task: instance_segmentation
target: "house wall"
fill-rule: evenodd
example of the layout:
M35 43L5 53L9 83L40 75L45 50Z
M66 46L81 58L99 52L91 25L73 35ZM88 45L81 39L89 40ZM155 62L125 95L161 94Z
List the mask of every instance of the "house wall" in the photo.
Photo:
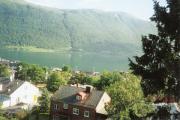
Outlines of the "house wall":
M10 100L9 96L8 96L1 94L0 93L0 98L1 108L4 108L9 106L10 104Z
M10 106L10 98L9 100L3 101L2 104L1 108L5 108Z
M17 105L15 104L22 103L29 104L31 106L32 104L32 106L36 104L37 104L37 100L40 95L41 95L39 89L37 88L33 85L28 82L24 82L19 88L10 95L10 106Z
M69 104L68 106L68 110L65 110L63 107L63 103L59 102L51 101L51 109L50 116L50 120L53 120L53 116L66 116L66 117L70 119L68 120L96 120L96 114L95 109L83 107L84 106L77 106ZM73 108L78 108L79 110L79 115L74 115L73 112ZM89 111L89 113L90 113L88 118L86 117L84 117L84 111ZM54 107L55 104L59 105L58 106L58 110L55 110Z
M96 112L99 113L103 114L107 114L106 110L105 109L105 105L111 101L111 99L109 95L105 92L104 93L101 99L96 108Z

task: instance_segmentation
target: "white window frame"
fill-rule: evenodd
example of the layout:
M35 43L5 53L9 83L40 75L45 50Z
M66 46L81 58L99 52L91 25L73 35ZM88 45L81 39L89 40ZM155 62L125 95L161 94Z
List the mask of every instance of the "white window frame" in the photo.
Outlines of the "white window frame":
M56 104L54 104L54 110L58 110L58 105Z
M79 109L77 108L73 108L73 114L75 115L79 115Z
M84 111L84 117L89 117L89 113L91 112L87 111Z
M76 100L80 101L81 100L81 96L77 95L76 96Z
M68 104L64 103L63 105L63 109L68 109Z

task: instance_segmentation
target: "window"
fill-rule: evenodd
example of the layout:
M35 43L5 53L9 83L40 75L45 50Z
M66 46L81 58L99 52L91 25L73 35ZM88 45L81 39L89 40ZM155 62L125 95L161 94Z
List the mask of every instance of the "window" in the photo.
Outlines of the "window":
M84 111L84 117L89 117L89 111Z
M79 115L79 109L75 108L73 108L73 114L78 115Z
M63 106L64 109L68 109L68 104L64 103Z
M79 100L77 101L81 100L81 96L77 95L76 96L76 100Z
M53 120L59 120L59 116L55 115L53 116Z
M58 109L58 105L56 104L54 104L54 109L57 110Z

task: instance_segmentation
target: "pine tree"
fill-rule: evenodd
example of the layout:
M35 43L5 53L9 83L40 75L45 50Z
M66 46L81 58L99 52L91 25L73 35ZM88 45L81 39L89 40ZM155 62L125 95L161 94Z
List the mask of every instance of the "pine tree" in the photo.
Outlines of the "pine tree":
M130 68L133 72L134 74L142 76L142 79L141 84L143 88L145 95L159 93L157 92L162 91L167 95L174 95L180 98L180 0L165 0L167 1L167 5L165 6L161 6L158 1L154 1L154 9L155 13L154 14L151 18L152 21L156 23L157 31L158 29L158 34L156 35L149 34L148 36L143 36L142 39L142 45L144 54L141 57L135 56L135 61L131 60L130 61Z

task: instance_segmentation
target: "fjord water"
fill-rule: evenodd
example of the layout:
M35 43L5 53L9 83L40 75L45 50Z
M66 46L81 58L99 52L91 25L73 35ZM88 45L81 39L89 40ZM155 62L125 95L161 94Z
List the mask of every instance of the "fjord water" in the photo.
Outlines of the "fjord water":
M74 70L78 70L89 71L89 72L94 71L103 71L110 70L108 71L124 70L128 70L128 58L129 56L117 54L101 53L97 53L77 52L36 52L18 51L6 49L1 48L0 51L0 57L3 58L11 60L17 60L28 63L34 64L38 64L42 66L53 67L61 67L65 65L67 65L71 66Z

